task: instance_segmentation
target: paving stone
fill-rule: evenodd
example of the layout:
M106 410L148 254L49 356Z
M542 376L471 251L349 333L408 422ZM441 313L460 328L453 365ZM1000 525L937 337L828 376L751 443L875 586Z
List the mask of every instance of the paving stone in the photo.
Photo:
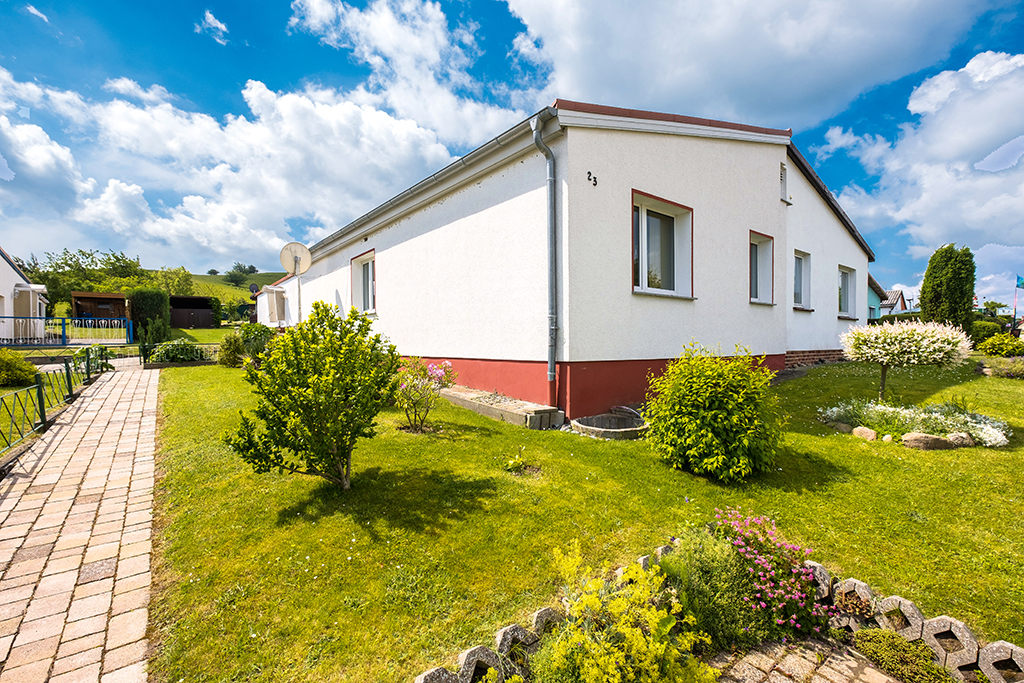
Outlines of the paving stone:
M796 653L792 653L781 659L776 667L777 670L789 677L799 681L810 675L815 669L817 665L817 661L811 661L807 658Z
M94 647L66 657L56 659L51 672L51 676L55 676L61 674L71 672L90 665L100 663L102 658L103 647Z
M114 649L145 637L148 618L148 610L144 608L114 616L110 619L106 649Z
M38 640L42 640L56 635L60 635L63 629L65 620L63 614L59 614L30 621L23 621L20 625L14 646L15 648Z
M103 672L105 673L123 668L127 666L145 661L148 645L148 641L144 639L115 649L107 651L103 661Z
M105 641L106 636L105 632L101 631L72 640L68 640L69 630L65 629L63 639L57 653L57 659L61 658L68 657L83 651L97 647L102 647Z
M770 672L776 664L776 659L760 652L752 652L741 659L740 662L749 664L766 673Z
M57 651L59 643L59 636L52 637L30 643L23 646L15 646L10 652L4 665L5 668L12 668L29 664L42 660L51 660Z
M68 592L56 594L45 597L36 597L28 604L27 609L24 614L25 621L32 621L37 619L62 613L66 611L71 601L72 594L69 590Z
M150 594L149 588L145 587L132 591L122 593L115 596L111 605L111 614L115 615L134 610L148 605ZM535 635L532 639L536 640Z
M78 584L83 584L109 578L114 576L116 572L117 562L116 558L110 558L83 565L79 572Z
M741 661L734 666L728 671L728 675L739 683L759 683L766 679L766 673L758 669L752 665Z
M100 676L100 665L98 662L82 668L63 674L53 677L49 683L98 683Z
M106 591L95 595L75 600L71 605L68 612L67 621L72 622L85 618L92 617L101 614L106 614L109 609L111 604L112 594Z
M49 660L44 660L23 666L10 668L5 667L2 674L0 674L0 683L46 683L48 679L48 674L50 666Z

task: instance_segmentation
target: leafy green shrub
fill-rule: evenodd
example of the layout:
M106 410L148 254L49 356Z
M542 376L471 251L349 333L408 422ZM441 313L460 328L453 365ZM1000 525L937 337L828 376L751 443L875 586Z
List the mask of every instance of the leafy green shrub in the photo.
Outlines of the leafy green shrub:
M241 337L237 332L230 332L223 337L219 347L218 356L218 362L222 365L236 368L240 366L246 354L246 350Z
M978 346L978 350L987 356L1000 357L1007 357L1024 356L1024 340L1014 337L1008 333L1000 333L994 335Z
M669 363L661 377L650 376L647 403L643 415L650 427L646 437L665 461L673 467L711 476L724 482L740 481L752 473L768 471L774 461L785 421L779 410L777 396L770 389L771 371L757 364L745 349L738 347L736 356L729 358L718 357L696 343L684 347L683 355Z
M973 343L976 347L988 339L1001 332L1003 328L1001 324L990 320L982 320L980 321L975 321L972 328L971 337Z
M756 592L754 578L744 558L737 551L730 540L701 531L689 530L681 534L675 552L662 558L660 565L670 583L678 587L680 598L695 618L695 628L707 634L710 639L709 652L753 646L771 638L776 630L767 612L752 610L749 600Z
M932 322L897 322L878 325L852 327L840 337L845 354L850 360L873 362L881 365L881 377L879 393L879 400L884 398L887 371L891 367L904 367L912 365L933 365L948 367L962 363L970 354L971 344L962 329L947 324Z
M371 335L371 319L353 308L346 318L341 318L337 307L318 302L313 303L311 316L276 339L262 356L262 367L246 364L245 377L256 396L256 406L251 417L242 413L240 426L233 432L225 433L222 439L259 473L277 470L319 476L347 490L350 486L351 455L358 438L371 438L375 433L375 419L379 411L394 399L398 384L397 375L401 361L398 351L380 335Z
M203 360L203 353L201 348L195 344L185 339L176 339L176 340L165 342L157 346L149 357L149 362L160 363L191 362Z
M879 629L861 629L853 634L854 647L889 674L904 683L952 683L953 679L948 673L933 663L933 654L930 648L921 640L909 642L896 632Z
M169 296L166 290L154 288L138 288L130 291L127 296L135 332L141 341L145 334L147 343L159 343L170 339L170 313ZM156 327L151 331L150 327L155 323ZM165 335L162 330L167 330Z
M215 297L210 297L209 299L211 311L212 311L213 323L215 327L219 326L221 324L223 308L222 304L219 298Z
M245 323L240 326L239 333L244 346L246 354L251 358L256 359L266 350L266 346L275 334L274 330L267 326L260 323Z
M17 387L31 385L38 370L35 366L27 361L21 356L6 348L0 348L0 387Z
M691 655L693 646L706 640L706 636L692 631L693 618L682 613L682 607L672 590L664 588L661 573L657 565L646 571L638 564L627 566L620 583L592 577L590 568L583 569L578 542L568 554L556 553L556 563L567 584L563 589L567 611L565 620L531 660L532 680L536 683L605 683L610 681L714 683L716 671Z
M1018 379L1024 379L1024 357L997 358L988 358L987 364L991 369L993 376Z
M423 430L426 418L439 399L441 389L453 386L457 375L453 370L450 361L444 361L438 365L432 364L426 365L420 358L410 357L404 361L403 366L399 374L399 389L396 399L397 403L405 412L410 430L419 432Z
M109 362L114 356L112 352L105 346L96 344L90 346L77 349L74 353L72 359L76 369L84 369L87 355L89 360L90 370L93 373L113 370L114 366Z

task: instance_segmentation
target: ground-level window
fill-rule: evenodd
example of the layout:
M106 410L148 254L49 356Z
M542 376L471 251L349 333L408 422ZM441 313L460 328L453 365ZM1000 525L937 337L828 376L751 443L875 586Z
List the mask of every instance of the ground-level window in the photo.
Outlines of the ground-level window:
M855 305L855 291L856 283L855 270L840 266L838 287L839 291L839 315L846 317L854 317Z
M688 297L692 295L692 210L685 206L638 191L634 189L632 213L632 284L635 293L665 294Z
M773 237L750 230L749 259L749 282L750 302L755 303L773 303L773 261L774 242Z
M375 259L375 252L371 250L352 259L353 289L353 305L360 311L371 313L376 311Z
M810 298L810 255L804 252L798 251L794 251L794 258L793 301L794 308L804 308L808 309L811 307Z

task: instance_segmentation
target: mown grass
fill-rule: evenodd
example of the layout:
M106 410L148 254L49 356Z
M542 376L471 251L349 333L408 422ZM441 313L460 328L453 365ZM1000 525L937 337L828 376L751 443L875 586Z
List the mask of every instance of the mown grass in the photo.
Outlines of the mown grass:
M353 460L353 489L346 494L309 477L254 473L217 440L252 400L239 371L216 367L179 368L162 372L157 515L157 581L153 611L159 649L150 668L160 681L407 681L430 666L453 663L455 654L471 645L490 643L495 630L550 602L556 591L550 552L577 537L591 562L624 562L649 551L683 526L706 523L717 507L738 506L774 516L790 539L816 548L815 557L841 575L863 579L881 592L913 599L929 617L945 613L964 620L986 638L1024 643L1024 532L1018 522L1022 508L1018 473L1024 451L1023 382L974 375L970 366L948 372L929 368L890 372L890 388L914 404L965 393L982 411L1008 420L1017 433L1008 448L921 452L833 433L816 420L816 409L839 399L877 395L877 368L858 363L818 368L777 388L791 420L776 470L744 485L728 487L666 468L643 443L597 441L561 432L528 432L446 405L431 415L433 434L417 435L398 430L403 421L395 410L382 414L379 437L359 443ZM541 467L540 475L512 476L498 465L522 447L527 461Z
M192 274L194 286L194 294L198 296L207 296L219 298L224 306L239 299L249 304L250 300L249 284L255 284L261 288L278 280L284 276L285 272L266 272L246 275L246 284L242 286L236 286L226 281L223 274L214 276L199 274Z
M197 343L220 343L227 333L238 330L235 326L223 325L216 328L197 328L191 329L171 328L171 340L182 339Z

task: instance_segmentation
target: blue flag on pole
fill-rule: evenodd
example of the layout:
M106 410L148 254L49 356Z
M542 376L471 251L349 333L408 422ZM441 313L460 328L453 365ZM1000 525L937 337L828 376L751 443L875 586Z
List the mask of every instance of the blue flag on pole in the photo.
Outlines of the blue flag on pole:
M1017 277L1016 275L1016 288L1024 289L1024 277L1022 277L1018 275Z

